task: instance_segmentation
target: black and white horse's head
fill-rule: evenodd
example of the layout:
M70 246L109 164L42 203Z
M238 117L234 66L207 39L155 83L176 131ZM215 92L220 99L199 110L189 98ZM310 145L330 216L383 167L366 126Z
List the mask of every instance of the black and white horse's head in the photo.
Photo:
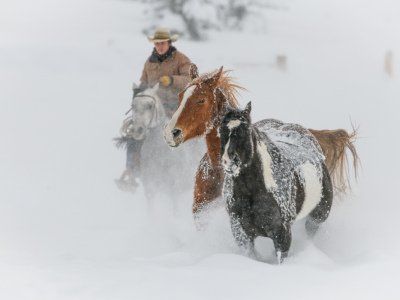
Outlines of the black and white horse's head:
M221 153L222 165L226 173L235 176L239 175L242 168L248 165L253 156L254 151L253 148L253 141L251 132L252 130L250 114L251 110L251 102L249 102L243 111L233 109L229 109L223 117L219 131L221 142Z
M165 122L166 118L165 112L163 106L157 93L158 88L158 84L153 87L145 89L146 90L140 92L133 98L132 103L132 118L129 127L129 135L136 140L140 140L144 139L149 129L154 128L157 126L161 125Z

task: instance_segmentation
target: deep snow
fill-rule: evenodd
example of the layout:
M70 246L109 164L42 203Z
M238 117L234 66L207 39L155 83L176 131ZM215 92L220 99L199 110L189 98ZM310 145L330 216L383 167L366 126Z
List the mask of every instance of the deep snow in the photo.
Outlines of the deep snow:
M180 40L175 45L198 64L201 73L225 66L248 91L241 94L241 106L252 100L254 120L271 117L313 128L351 128L352 123L359 127L357 146L362 162L360 176L350 196L336 202L328 221L313 242L305 240L301 224L296 227L290 256L283 266L272 265L272 246L269 240L258 240L257 247L266 262L257 262L241 255L233 242L223 204L218 203L209 216L209 228L203 232L196 232L190 211L191 195L180 195L181 205L175 216L170 209L168 199L160 199L158 209L150 217L146 212L146 204L141 191L134 195L121 193L112 181L119 176L124 164L124 153L114 148L112 139L117 133L131 96L131 83L138 80L144 62L152 48L140 31L144 20L140 3L106 0L96 1L0 0L0 135L2 139L0 154L0 299L58 299L287 299L295 297L314 299L399 299L400 249L398 212L400 207L397 191L400 143L397 139L400 80L399 2L395 0L304 1L286 0L288 10L267 12L264 33L212 33L209 41L202 43ZM384 53L393 50L395 61L394 77L390 78L383 71ZM275 67L275 57L283 54L289 58L286 73Z

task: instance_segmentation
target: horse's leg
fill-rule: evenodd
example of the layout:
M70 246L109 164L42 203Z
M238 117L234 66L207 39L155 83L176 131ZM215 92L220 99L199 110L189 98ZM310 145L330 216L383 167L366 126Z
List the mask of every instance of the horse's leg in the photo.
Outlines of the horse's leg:
M230 215L230 220L232 233L236 242L239 247L244 253L245 255L249 257L256 258L256 255L254 245L254 237L252 237L246 234L241 225L238 217L233 214Z
M146 185L144 185L144 191L146 203L147 211L148 215L150 216L154 214L155 208L154 204L155 200L155 193L154 189L150 186Z
M319 203L311 212L308 216L305 225L307 233L309 237L313 237L317 231L321 223L323 223L328 217L331 209L333 197L333 191L331 179L327 168L324 163L323 167L322 194L321 199Z
M196 223L200 218L201 212L207 205L211 203L222 194L223 178L223 172L221 168L214 169L211 165L208 164L207 153L203 158L196 173L194 193L194 201L192 209Z
M282 225L277 228L277 229L273 231L273 237L272 237L274 244L276 254L278 261L280 265L288 255L289 250L291 243L292 238L291 233L291 229L289 225L285 226L286 225Z

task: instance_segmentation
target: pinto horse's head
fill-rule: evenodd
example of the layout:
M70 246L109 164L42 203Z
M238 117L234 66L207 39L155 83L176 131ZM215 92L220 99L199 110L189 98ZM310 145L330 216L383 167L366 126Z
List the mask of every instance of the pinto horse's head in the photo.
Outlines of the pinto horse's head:
M239 175L241 168L249 163L253 156L253 142L251 132L251 120L250 116L251 108L251 102L249 102L243 111L232 109L228 110L222 120L219 130L221 141L221 148L222 164L226 173L235 176Z

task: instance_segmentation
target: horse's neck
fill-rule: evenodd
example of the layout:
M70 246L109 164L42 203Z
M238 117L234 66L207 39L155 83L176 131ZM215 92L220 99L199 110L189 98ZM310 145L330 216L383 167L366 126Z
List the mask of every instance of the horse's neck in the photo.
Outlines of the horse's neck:
M251 145L252 157L250 161L247 165L244 166L245 169L251 169L260 167L259 161L261 161L261 159L258 147L258 143L263 143L263 141L261 137L261 133L253 126L252 125L251 136ZM265 148L268 152L268 146L266 145L265 144L266 148Z
M261 167L261 164L270 168L273 164L278 162L282 162L283 156L282 158L281 153L277 147L272 141L266 132L260 130L252 124L252 131L251 136L252 134L253 148L253 155L252 164L248 166L250 169L255 168ZM264 170L264 173L268 173L267 170Z
M272 146L272 142L270 138L266 132L264 130L260 129L252 124L252 139L254 142L253 148L254 147L256 150L256 143L257 141L263 143L268 151L269 153L270 151Z
M159 98L154 98L156 99L155 108L154 114L151 122L149 126L149 128L155 128L163 125L166 120L166 114L163 106Z
M242 169L241 175L248 177L253 178L253 174L259 174L259 172L255 172L255 170L262 170L262 161L265 160L265 155L270 156L270 141L268 137L262 133L255 127L252 124L252 129L250 133L251 143L251 151L252 153L251 158L248 163L242 165L243 171Z
M217 128L214 127L210 132L206 134L205 138L207 147L208 156L210 160L211 164L214 168L217 168L221 167L220 158L220 153L221 143L220 138L218 134Z
M218 134L218 129L221 123L221 118L224 113L224 107L228 107L230 106L229 102L225 100L222 106L217 104L216 103L217 107L215 109L215 114L211 121L212 125L210 130L206 132L205 137L207 146L207 150L209 158L211 163L214 168L221 168L220 156L221 147L221 143L220 138Z

